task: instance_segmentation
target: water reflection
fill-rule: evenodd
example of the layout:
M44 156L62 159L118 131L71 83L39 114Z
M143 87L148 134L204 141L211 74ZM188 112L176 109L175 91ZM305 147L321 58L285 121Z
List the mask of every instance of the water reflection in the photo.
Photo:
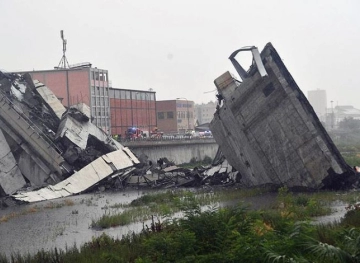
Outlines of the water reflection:
M85 194L57 200L42 202L35 204L29 204L7 208L0 211L0 218L3 220L0 223L0 252L10 255L11 253L20 251L22 255L27 252L33 253L41 249L48 250L56 247L61 248L71 247L75 244L79 246L92 238L105 233L111 236L118 238L132 231L138 231L142 229L142 223L131 224L127 226L112 228L100 231L94 230L90 228L92 219L97 219L104 214L104 208L107 208L109 212L120 212L122 208L109 208L110 206L121 203L126 204L144 194L140 191L125 191L127 192L92 194Z

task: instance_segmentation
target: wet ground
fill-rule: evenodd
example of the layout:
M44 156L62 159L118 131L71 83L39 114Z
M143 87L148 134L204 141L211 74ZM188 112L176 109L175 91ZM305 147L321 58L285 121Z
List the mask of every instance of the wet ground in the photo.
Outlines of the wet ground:
M346 212L346 206L348 206L348 204L344 202L340 201L336 201L334 202L333 202L331 207L332 211L332 214L324 216L317 217L313 219L315 223L322 223L324 224L334 222L339 222Z
M0 210L0 252L8 256L12 253L20 252L22 254L35 252L42 249L49 250L56 247L63 249L76 245L77 247L97 236L105 233L116 238L120 238L125 235L134 231L139 232L144 227L142 222L129 225L102 230L95 230L90 228L92 220L97 220L105 213L112 213L121 212L123 208L108 208L117 204L126 204L146 193L150 192L150 190L143 191L135 190L126 190L119 192L108 192L93 194L86 194L55 200L30 204L21 205ZM228 206L236 205L240 203L252 209L259 209L273 206L275 202L277 194L268 193L260 196L248 197L241 200L236 200L222 204ZM315 219L319 222L327 222L337 220L345 213L345 206L342 202L335 205L333 215Z
M105 233L115 237L119 237L132 231L138 231L142 229L142 223L134 224L123 227L118 227L99 231L91 229L90 226L93 219L97 219L105 213L120 212L122 208L112 209L106 207L121 203L123 204L128 203L142 195L143 191L125 191L113 193L87 194L49 201L6 208L0 211L0 252L9 255L14 252L20 251L22 255L27 252L33 253L41 249L48 250L54 248L64 248L72 246L76 244L78 247L86 241L90 241L92 237L95 237Z

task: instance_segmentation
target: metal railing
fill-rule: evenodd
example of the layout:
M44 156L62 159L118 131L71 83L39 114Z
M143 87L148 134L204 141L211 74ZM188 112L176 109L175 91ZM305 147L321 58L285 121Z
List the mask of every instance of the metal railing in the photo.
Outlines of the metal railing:
M184 135L185 136L165 136L153 138L152 137L148 137L130 138L123 138L119 139L118 137L117 141L121 143L125 142L129 142L129 143L133 142L146 141L184 141L188 140L195 141L214 140L215 139L211 136L199 137L188 136Z

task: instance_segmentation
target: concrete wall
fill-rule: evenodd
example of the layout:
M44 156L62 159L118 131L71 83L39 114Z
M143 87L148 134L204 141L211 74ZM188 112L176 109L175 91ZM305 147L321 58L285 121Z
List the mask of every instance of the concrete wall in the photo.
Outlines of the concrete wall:
M158 159L166 157L169 161L173 161L176 164L188 163L192 158L196 158L198 160L203 160L207 156L213 159L215 156L218 149L218 144L213 140L205 139L207 140L196 140L174 141L149 141L131 142L123 143L123 145L129 147L138 157L142 154L147 155L150 160L157 161Z
M248 186L253 186L269 183L283 185L290 187L304 187L317 188L322 186L322 181L332 170L339 174L345 172L348 168L337 149L326 132L306 98L293 79L273 47L269 43L262 53L262 60L269 76L261 77L255 66L249 73L249 77L243 80L240 85L232 78L231 74L227 72L214 81L218 90L224 98L223 106L215 113L214 118L210 124L210 128L228 162L242 175L242 183Z

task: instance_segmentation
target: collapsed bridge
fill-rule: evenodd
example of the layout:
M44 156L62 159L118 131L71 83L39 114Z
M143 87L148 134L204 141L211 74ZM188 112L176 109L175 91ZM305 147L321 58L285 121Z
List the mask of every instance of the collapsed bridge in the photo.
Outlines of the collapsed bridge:
M142 182L148 186L155 187L159 185L175 187L181 185L198 185L210 183L230 185L235 182L247 187L270 184L277 185L285 185L292 188L331 189L346 189L359 186L359 175L346 163L317 117L314 111L288 71L273 46L269 43L260 54L255 46L235 51L230 58L241 78L241 82L227 72L215 80L218 93L219 104L209 127L225 159L219 158L222 163L213 163L214 167L183 172L175 172L179 168L152 169L144 162L140 163L138 159L129 149L113 139L97 126L93 125L89 107L82 103L65 108L54 94L44 84L32 79L29 74L13 74L0 72L0 197L10 195L17 200L32 202L53 199L83 192L98 184L108 178L118 178L120 182L139 186ZM237 53L244 50L253 52L254 61L249 70L245 71L235 59Z
M315 189L324 188L340 189L347 181L351 182L357 181L355 173L346 163L319 120L313 109L289 72L272 44L268 43L260 54L256 46L239 49L231 54L230 59L241 78L241 82L228 72L224 73L214 81L217 89L219 102L218 107L210 126L212 133L222 152L228 161L241 174L241 182L247 186L255 186L265 184L272 184L285 185L289 187L302 187ZM250 51L253 55L253 62L249 70L245 71L235 58L238 53L243 51Z
M121 173L139 162L137 158L129 149L113 139L98 127L91 123L90 108L84 104L78 104L66 109L54 94L44 84L32 79L28 73L23 75L0 72L0 193L0 197L13 194L25 187L32 189L47 186L46 190L14 195L16 199L30 202L56 198L82 192L108 176Z

